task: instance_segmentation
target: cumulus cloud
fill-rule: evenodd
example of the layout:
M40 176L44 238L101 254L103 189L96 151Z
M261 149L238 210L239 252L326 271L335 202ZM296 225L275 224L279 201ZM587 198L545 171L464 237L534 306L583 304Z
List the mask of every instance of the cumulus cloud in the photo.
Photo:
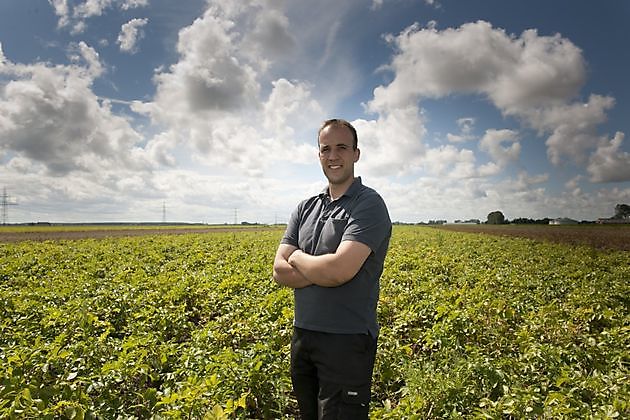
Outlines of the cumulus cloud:
M606 111L614 106L614 99L610 97L605 97L598 95L591 95L587 103L559 104L525 110L522 114L530 126L536 129L541 133L551 133L546 142L548 159L554 164L559 164L567 157L577 164L583 164L587 161L589 153L598 145L600 137L597 133L598 126L606 121Z
M263 126L267 131L275 133L286 140L294 138L295 134L295 127L311 124L322 119L324 113L319 104L312 96L310 86L302 82L292 82L285 79L279 79L272 82L273 88L268 99L263 105L263 115L264 119Z
M135 9L136 8L145 7L149 5L149 0L121 0L119 3L119 7L123 10Z
M602 139L596 151L591 157L588 167L588 171L591 175L592 182L621 182L630 180L630 153L621 150L621 146L625 137L623 133L617 132L612 140Z
M70 8L69 10L68 0L49 0L49 2L53 8L56 14L59 18L58 23L58 27L62 27L67 26L69 22Z
M256 14L256 20L252 22L253 30L245 34L242 43L244 49L248 50L248 52L260 62L263 68L267 68L273 60L285 55L290 54L296 46L296 41L289 29L289 21L287 17L281 10L270 8L265 8Z
M359 147L362 152L357 167L367 174L378 176L395 175L404 175L420 168L425 148L423 141L426 131L420 111L415 105L397 109L374 120L359 119L352 122L359 136Z
M175 118L208 111L231 111L243 108L256 106L260 89L254 68L240 56L234 38L237 35L233 32L234 22L221 16L214 8L209 8L204 15L196 20L192 25L181 30L177 47L181 59L165 72L158 73L155 77L158 89L155 102L158 109L166 111L159 116L163 119L173 119L169 116L175 114ZM173 102L183 107L182 112L173 112Z
M195 161L211 167L228 167L234 170L244 170L247 174L256 175L275 161L288 159L295 163L306 162L312 163L316 156L314 144L303 145L299 140L306 128L314 128L323 118L322 108L313 97L308 83L280 78L261 85L267 78L264 51L274 51L279 54L293 44L293 38L288 31L286 16L278 9L267 10L256 5L213 2L201 17L180 31L177 46L179 60L167 69L158 70L154 78L158 92L152 102L133 104L133 110L147 114L166 129L158 140L161 160L169 161L170 150L182 147L191 148ZM237 22L246 21L255 22L258 15L263 20L249 30L237 28Z
M29 159L42 165L53 175L65 175L73 171L90 172L114 168L144 169L149 164L135 146L142 138L123 118L113 114L109 103L96 97L91 88L93 82L102 72L102 67L94 50L83 42L71 47L71 57L76 64L65 66L53 66L42 63L28 65L16 64L3 58L0 74L8 76L9 80L0 91L0 134L2 150L18 157Z
M369 184L375 186L388 205L392 220L411 221L415 222L442 219L450 221L477 218L483 221L490 211L501 210L508 219L519 218L569 217L578 220L592 220L593 215L599 214L605 217L614 214L614 203L625 202L630 199L630 188L621 188L599 189L595 194L573 189L564 192L550 191L544 186L550 178L549 174L530 175L521 172L514 178L506 178L501 180L480 178L459 178L436 175L418 176L408 183L384 179L368 179ZM446 145L453 149L442 152L457 157L458 151L450 145ZM468 158L464 155L458 157L463 163Z
M150 0L87 0L83 1L61 0L47 0L53 8L58 18L58 27L63 28L70 27L71 32L75 34L83 32L86 28L86 19L96 16L101 16L107 9L116 7L121 10L126 10L148 6Z
M459 149L451 145L445 145L437 148L429 149L426 154L424 161L425 167L431 175L441 177L452 179L459 179L472 178L477 175L476 166L476 159L473 152L468 149Z
M591 158L599 162L612 162L601 157L600 138L596 129L606 120L606 113L614 104L614 98L592 94L586 103L579 102L576 98L585 81L586 65L580 49L562 35L542 36L535 30L526 30L519 36L511 35L483 20L439 31L434 22L423 28L416 23L396 36L385 36L396 51L391 63L382 68L392 72L394 76L390 84L377 87L372 100L367 103L366 109L382 115L420 102L426 98L439 98L454 94L472 94L485 96L506 116L514 117L525 125L535 129L540 136L548 136L546 140L548 159L557 166L567 159L584 166ZM509 150L501 152L503 157L518 155L519 144L514 143ZM467 136L448 133L447 138L451 143L466 140ZM594 179L611 179L611 177L597 175ZM479 143L489 151L489 144ZM494 154L500 150L493 147Z
M565 187L570 190L575 191L573 190L579 189L579 186L581 181L584 177L581 175L576 175L576 176L572 178L568 181L565 183Z
M416 101L424 96L438 98L453 93L477 93L486 95L505 113L517 113L520 109L548 103L548 101L563 101L574 96L583 84L585 75L585 64L579 49L569 41L557 35L551 37L539 36L535 30L527 30L518 38L509 35L487 22L466 23L459 28L449 28L439 32L433 24L423 29L416 23L397 36L390 35L385 38L396 48L396 54L388 68L395 72L395 79L387 86L381 86L374 90L374 98L369 104L370 110L381 111Z
M144 37L144 32L142 29L148 22L147 18L139 19L135 18L122 25L120 33L117 39L121 51L133 54L133 53L137 52L137 42Z
M179 61L166 70L156 74L157 93L153 102L136 108L147 110L155 121L165 126L170 133L167 137L171 139L171 149L182 143L201 153L195 155L197 159L212 162L231 159L241 168L248 164L246 145L260 141L260 134L248 128L247 123L241 119L241 112L253 114L258 112L260 88L254 68L239 56L235 43L234 22L224 17L216 8L211 8L190 26L180 30L177 48L180 56Z
M472 133L474 128L475 120L474 118L461 118L456 121L460 131L461 132L457 134L447 133L447 140L452 143L460 143L475 139L476 138Z
M492 157L499 167L505 167L509 162L518 160L521 148L518 142L518 133L515 131L507 129L500 130L490 129L485 134L481 140L479 146L480 150L487 152ZM507 143L512 143L508 146L503 146Z
M107 72L96 51L84 43L73 44L69 53L71 65L20 65L9 62L0 51L0 73L11 75L0 91L0 154L5 164L1 177L19 179L41 206L56 197L76 203L75 221L96 208L97 197L112 197L111 208L98 207L98 214L134 214L136 220L160 220L164 197L171 197L168 210L194 221L232 222L234 209L258 205L261 212L271 212L268 196L281 197L281 214L309 193L319 191L322 182L263 178L253 183L251 179L275 171L278 161L316 164L315 134L318 123L335 110L361 77L341 36L352 3L330 7L334 2L319 3L308 26L288 19L300 15L291 2L210 0L204 14L179 32L176 63L154 70L156 94L152 101L131 103L131 110L149 116L162 131L145 139L112 110L110 102L94 96L92 83ZM399 34L386 36L394 50L391 62L382 69L392 71L391 83L376 88L365 108L374 119L355 119L362 154L356 170L386 198L394 219L410 221L449 218L479 218L499 208L509 217L548 217L553 210L574 209L574 214L558 214L580 219L582 214L606 214L601 204L629 196L629 189L612 189L590 197L579 189L580 178L573 178L571 194L550 194L544 187L550 176L521 174L505 180L490 179L520 158L520 130L487 130L475 134L477 118L467 117L457 120L458 131L445 135L449 143L435 147L428 140L423 100L457 94L482 95L503 114L546 137L549 161L559 165L567 159L586 165L594 183L628 179L629 156L623 150L623 132L610 139L597 132L615 99L594 94L583 104L578 98L586 76L586 65L580 49L560 35L542 36L532 29L514 36L483 21L439 31L433 22L423 29L416 24ZM59 27L76 32L84 30L89 19L113 9L125 10L148 5L148 1L90 0L86 1L48 0L59 18ZM138 22L121 31L120 48L132 52L146 23ZM273 222L273 217L239 211L239 219ZM321 80L311 71L319 66L327 70ZM182 170L183 161L196 163L195 170ZM116 193L133 196L135 202L117 197ZM46 194L28 188L29 182L41 188ZM384 0L374 0L373 5L384 5ZM490 159L480 165L481 154Z
M85 76L87 80L93 80L103 75L104 69L99 56L95 49L86 44L85 42L81 41L82 42L70 44L68 52L69 52L69 60L80 66L73 68ZM81 67L82 63L85 65Z

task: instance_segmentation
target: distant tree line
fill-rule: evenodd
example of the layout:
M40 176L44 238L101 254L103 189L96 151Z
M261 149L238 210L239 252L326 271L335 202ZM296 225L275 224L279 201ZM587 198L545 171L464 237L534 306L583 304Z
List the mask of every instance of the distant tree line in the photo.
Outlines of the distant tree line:
M501 211L494 211L488 214L486 224L548 224L554 219L546 218L539 219L523 218L518 218L511 220L506 219ZM617 204L615 207L615 215L610 219L617 220L626 220L630 221L630 205L626 204ZM583 221L577 223L594 223L594 221Z
M487 219L484 223L477 219L459 220L455 220L454 223L459 224L478 224L482 223L488 224L534 224L547 225L554 220L547 217L539 219L525 218L516 218L512 220L508 220L501 211L496 210L487 215ZM615 215L609 219L616 220L627 220L630 224L630 205L626 204L617 204L615 207ZM408 223L396 221L392 223L395 225L439 225L448 224L447 220L437 219L439 220L429 220L428 222ZM574 223L585 224L595 223L595 221L583 221Z
M614 219L630 219L630 205L626 204L617 204L615 207L615 214Z
M503 224L508 223L510 222L505 219L505 217L501 211L494 211L490 213L489 213L487 217L487 224Z

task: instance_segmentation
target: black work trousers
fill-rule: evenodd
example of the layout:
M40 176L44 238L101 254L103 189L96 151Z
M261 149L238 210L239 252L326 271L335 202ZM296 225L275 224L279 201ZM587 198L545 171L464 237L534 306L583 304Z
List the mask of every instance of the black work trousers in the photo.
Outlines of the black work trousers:
M307 330L295 327L291 345L291 374L294 392L297 399L302 420L321 419L341 419L345 420L360 419L368 419L372 374L376 353L377 339L368 334L336 334Z

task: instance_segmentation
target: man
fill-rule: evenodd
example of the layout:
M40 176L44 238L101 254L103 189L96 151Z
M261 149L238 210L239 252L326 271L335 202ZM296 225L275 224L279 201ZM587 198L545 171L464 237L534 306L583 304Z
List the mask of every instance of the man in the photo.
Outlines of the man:
M379 292L379 281L391 234L391 222L384 201L373 189L363 186L360 178L354 178L354 165L360 158L356 129L346 120L332 119L324 122L318 133L319 160L329 185L323 192L300 203L292 214L274 259L273 276L277 283L294 289L295 305L294 332L291 345L291 376L302 419L367 419L378 332L376 309Z

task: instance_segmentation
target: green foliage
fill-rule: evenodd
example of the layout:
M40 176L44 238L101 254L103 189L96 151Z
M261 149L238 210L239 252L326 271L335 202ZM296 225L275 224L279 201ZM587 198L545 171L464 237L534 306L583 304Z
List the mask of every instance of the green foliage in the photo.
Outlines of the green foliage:
M0 326L0 418L104 418L162 416L180 418L278 417L295 412L295 403L291 403L287 344L291 333L292 293L275 285L271 278L271 264L278 239L278 232L264 234L241 232L204 235L161 236L120 239L8 244L0 246L0 304L3 308Z
M609 418L630 416L630 385L629 377L630 319L628 308L630 292L630 252L600 252L587 247L572 247L525 240L407 228L396 231L382 281L380 310L381 336L375 376L375 389L379 402L372 412L374 418L555 418Z
M280 235L282 231L217 233L0 245L0 418L276 418L293 418L297 414L289 377L289 346L293 313L291 291L277 286L271 278L271 264ZM528 240L500 238L415 227L395 227L381 285L379 350L374 375L372 417L385 419L446 417L479 418L609 418L630 416L629 354L630 342L629 303L630 253L546 244Z

